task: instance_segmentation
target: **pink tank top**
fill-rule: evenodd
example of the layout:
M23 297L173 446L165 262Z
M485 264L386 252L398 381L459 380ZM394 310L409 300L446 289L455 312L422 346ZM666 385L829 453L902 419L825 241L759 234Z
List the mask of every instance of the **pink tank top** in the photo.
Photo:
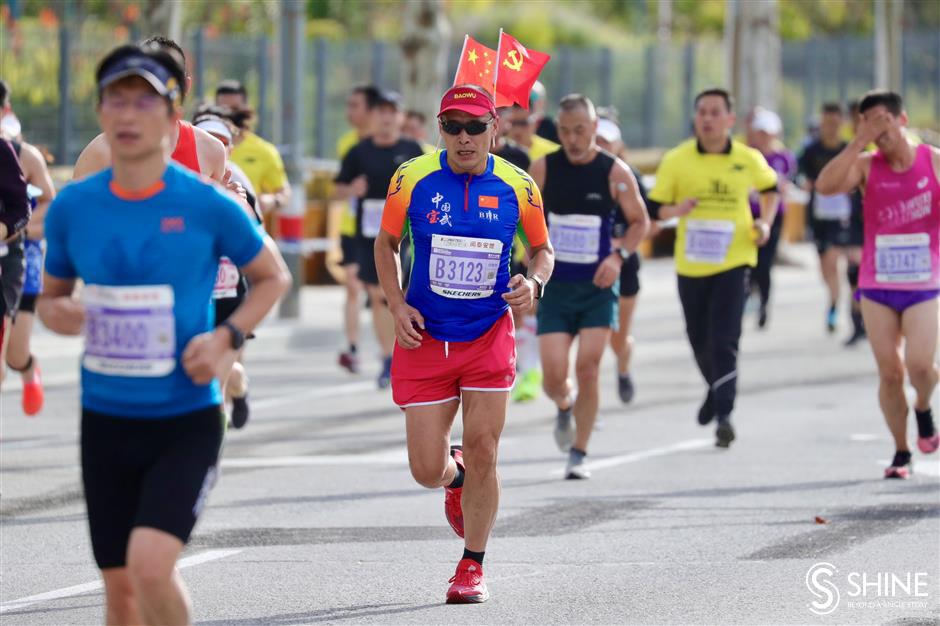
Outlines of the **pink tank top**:
M933 169L930 146L923 144L916 148L914 164L907 171L900 173L892 171L883 155L877 151L873 157L864 195L864 244L859 286L864 289L879 289L913 291L940 289L940 185Z

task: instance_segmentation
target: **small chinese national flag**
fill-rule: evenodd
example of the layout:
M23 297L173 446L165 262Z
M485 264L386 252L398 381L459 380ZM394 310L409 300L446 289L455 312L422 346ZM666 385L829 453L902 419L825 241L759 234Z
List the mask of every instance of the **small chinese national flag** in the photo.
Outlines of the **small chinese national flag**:
M528 110L529 106L530 92L542 69L550 59L550 55L533 50L527 50L517 39L502 31L500 37L498 58L499 66L496 81L496 99L495 103L497 107L508 106L516 103Z
M481 44L467 34L453 85L474 84L484 88L493 95L496 75L496 62L497 52Z

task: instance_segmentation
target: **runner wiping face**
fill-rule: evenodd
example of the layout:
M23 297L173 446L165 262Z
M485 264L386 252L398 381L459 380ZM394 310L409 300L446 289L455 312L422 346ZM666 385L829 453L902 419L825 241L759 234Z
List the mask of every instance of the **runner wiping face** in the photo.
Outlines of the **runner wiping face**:
M166 98L162 96L144 79L135 76L117 81L103 89L97 111L100 126L111 148L113 158L124 160L142 160L150 157L157 151L169 152L169 139L180 118L179 110Z
M882 104L868 109L860 115L864 124L880 131L873 140L881 152L888 153L907 146L907 140L903 129L907 126L908 120L906 111L897 116L893 114Z
M571 162L575 163L590 160L597 148L595 137L598 123L597 118L593 119L586 108L578 106L570 109L560 111L557 120L559 138L566 155Z
M492 115L475 116L463 111L455 110L443 113L439 119L442 137L447 151L448 163L455 172L464 173L482 173L486 166L489 150L498 131L498 123ZM481 125L486 126L482 133L476 134L470 132L478 129ZM458 134L453 134L447 130L459 130Z

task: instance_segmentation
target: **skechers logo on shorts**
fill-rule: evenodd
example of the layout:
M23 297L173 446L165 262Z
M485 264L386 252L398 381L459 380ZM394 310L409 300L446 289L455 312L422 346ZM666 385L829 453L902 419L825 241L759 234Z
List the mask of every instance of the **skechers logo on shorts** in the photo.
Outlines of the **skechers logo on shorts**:
M445 296L458 297L458 298L465 297L469 297L478 295L478 292L474 291L451 289L443 288L442 291Z
M161 232L165 233L180 232L185 232L185 225L184 218L180 217L165 217L161 219Z

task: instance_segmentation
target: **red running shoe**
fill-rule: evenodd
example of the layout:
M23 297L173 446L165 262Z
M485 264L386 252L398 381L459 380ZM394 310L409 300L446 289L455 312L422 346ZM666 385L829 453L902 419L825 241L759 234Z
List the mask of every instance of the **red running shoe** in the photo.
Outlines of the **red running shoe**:
M462 496L462 488L451 488L445 487L445 517L452 528L457 535L462 538L464 537L464 521L461 502ZM451 446L451 455L455 460L462 471L464 467L462 457L462 446Z
M936 433L931 437L918 437L918 447L921 452L925 454L930 454L936 451L940 448L940 433Z
M489 595L484 579L482 565L471 559L463 559L459 562L454 576L448 581L452 583L447 593L446 604L466 604L487 602Z
M359 360L357 355L351 352L344 352L339 354L338 363L342 368L347 370L352 374L359 374Z
M33 375L32 380L23 384L22 406L24 413L28 416L34 416L42 410L44 403L44 393L41 378L41 373L38 364L35 364L33 368Z

